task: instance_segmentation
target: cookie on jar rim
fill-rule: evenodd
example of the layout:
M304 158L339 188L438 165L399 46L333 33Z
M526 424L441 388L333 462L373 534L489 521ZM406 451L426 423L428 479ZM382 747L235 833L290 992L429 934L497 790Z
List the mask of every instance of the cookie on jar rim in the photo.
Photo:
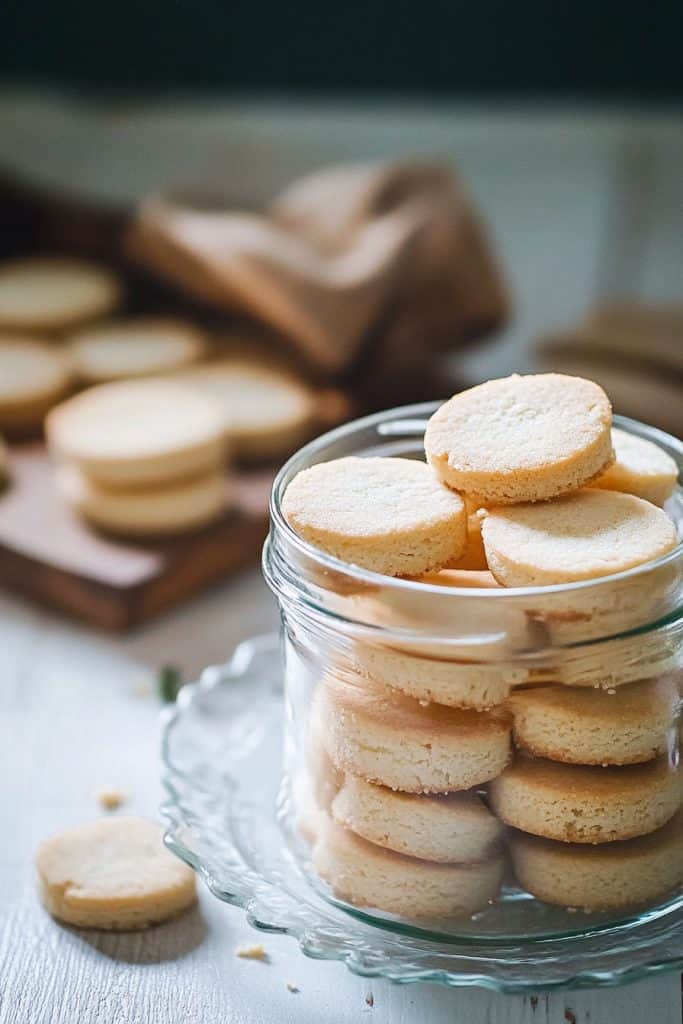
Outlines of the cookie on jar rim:
M489 381L455 395L432 415L425 433L425 449L428 460L444 483L483 505L499 505L541 501L577 490L606 471L614 459L611 437L612 410L609 400L600 386L582 378L551 373L525 376L516 375Z
M349 456L315 465L298 473L287 487L282 502L283 515L293 530L306 541L344 562L390 576L413 575L442 567L465 551L467 536L465 505L461 498L441 484L429 466L420 461L400 458Z
M483 521L482 533L489 566L497 581L507 587L548 586L594 580L622 572L654 561L673 550L678 542L675 526L663 510L639 497L590 487L551 502L527 504L490 510Z
M655 505L662 506L674 491L678 477L678 468L673 458L660 447L651 441L617 428L612 428L612 440L615 453L615 463L593 483L594 487L630 493L649 501Z

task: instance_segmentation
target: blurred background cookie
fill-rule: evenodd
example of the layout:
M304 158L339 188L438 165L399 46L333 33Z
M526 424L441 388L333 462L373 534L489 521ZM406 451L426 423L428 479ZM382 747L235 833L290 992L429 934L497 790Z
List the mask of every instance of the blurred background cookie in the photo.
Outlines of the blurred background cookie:
M52 454L59 461L72 462L87 476L101 485L125 489L166 483L216 470L224 461L226 450L223 415L216 403L192 389L170 380L154 379L103 384L76 395L53 410L46 421L47 440Z
M75 373L81 383L94 384L109 381L171 372L200 359L207 348L204 334L198 327L179 319L150 316L116 320L86 328L69 338L68 351Z
M234 358L218 359L196 367L178 376L182 382L197 388L220 404L224 414L225 426L231 449L237 459L260 461L283 458L290 453L312 434L320 417L320 400L312 388L292 373L270 368L260 361Z
M119 280L110 270L94 263L78 259L51 257L34 257L0 263L0 328L27 331L60 332L109 313L119 304L122 292Z
M72 378L70 365L62 350L41 340L0 333L0 431L10 435L38 434L42 427L44 416L68 391Z
M165 537L198 529L221 517L229 507L230 491L228 479L221 470L149 489L126 490L105 488L91 480L74 465L64 464L56 469L56 483L59 494L76 511L92 524L105 531L122 536L141 537Z

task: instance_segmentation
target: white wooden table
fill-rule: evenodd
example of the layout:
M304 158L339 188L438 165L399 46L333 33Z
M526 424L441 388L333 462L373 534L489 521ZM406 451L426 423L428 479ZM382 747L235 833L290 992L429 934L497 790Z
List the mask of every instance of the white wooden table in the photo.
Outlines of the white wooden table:
M276 609L255 569L127 639L114 640L25 605L18 599L0 596L0 747L3 769L0 818L4 831L0 853L0 1024L277 1024L281 1022L345 1024L365 1020L379 1024L548 1022L590 1024L681 1024L681 985L676 975L617 990L507 998L476 990L451 991L437 986L396 987L385 981L356 979L339 964L308 961L288 937L258 935L246 923L241 911L220 903L203 890L198 911L146 933L116 936L68 929L53 922L37 903L31 862L37 842L52 831L93 818L102 813L93 793L103 785L114 784L128 795L124 810L155 817L161 797L159 757L160 705L152 679L160 662L176 663L191 677L207 662L224 660L240 638L276 627ZM271 962L249 962L234 957L236 945L264 941ZM299 987L299 993L288 992L287 981Z
M53 922L36 903L31 861L38 841L54 830L98 816L100 809L92 793L107 783L128 793L127 811L155 816L161 797L159 757L160 706L151 681L159 664L177 663L190 678L208 663L225 660L241 638L276 627L276 609L255 569L126 639L111 639L0 594L0 823L0 1024L261 1024L374 1021L378 1024L533 1024L681 1024L681 980L675 974L623 989L521 998L428 986L399 987L353 977L339 964L307 961L288 937L265 936L269 964L236 959L237 944L262 939L245 924L242 913L202 893L198 911L144 934L111 936L65 929ZM335 160L390 156L409 151L454 156L489 218L517 300L517 318L498 346L470 357L471 373L488 376L525 365L527 341L535 332L578 316L600 288L623 287L649 297L681 297L683 133L678 117L644 118L630 111L596 114L412 107L372 109L219 105L202 113L181 104L164 116L114 111L104 120L52 104L0 97L0 159L47 183L89 185L93 195L123 201L158 184L161 167L177 182L249 181L249 189L268 191L312 166ZM605 231L613 216L615 175L622 152L636 144L644 157L648 228L636 260L619 245L619 230Z

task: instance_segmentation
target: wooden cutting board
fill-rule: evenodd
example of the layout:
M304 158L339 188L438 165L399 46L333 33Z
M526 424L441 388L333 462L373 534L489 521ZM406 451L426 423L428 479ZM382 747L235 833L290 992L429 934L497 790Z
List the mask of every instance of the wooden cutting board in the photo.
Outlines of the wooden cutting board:
M242 471L234 476L235 503L233 509L220 521L190 535L158 542L132 542L110 538L93 530L72 513L55 491L53 471L43 444L14 446L10 455L11 482L0 494L0 584L20 591L52 607L111 631L124 631L143 622L258 557L268 526L268 501L275 470Z

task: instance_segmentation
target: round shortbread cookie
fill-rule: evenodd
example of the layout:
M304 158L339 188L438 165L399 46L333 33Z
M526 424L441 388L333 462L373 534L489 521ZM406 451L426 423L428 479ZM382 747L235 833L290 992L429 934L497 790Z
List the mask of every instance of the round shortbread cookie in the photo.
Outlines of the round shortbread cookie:
M596 384L581 378L549 373L492 380L457 394L438 409L430 419L425 434L425 450L429 461L444 483L482 504L513 504L547 499L576 490L605 471L613 460L611 437L611 406L603 390Z
M306 749L306 768L310 783L310 790L316 807L324 811L329 811L335 796L343 784L344 776L343 772L336 768L325 747L320 734L321 728L319 720L318 705L314 703L309 722L309 728Z
M683 811L679 813L661 829L645 837L599 846L587 847L536 838L517 832L510 837L510 847L516 874L521 886L541 900L556 905L593 911L654 903L683 883Z
M657 559L674 548L678 541L675 527L664 511L638 497L606 490L587 489L551 502L495 509L486 514L482 529L488 563L495 578L506 587L541 586L589 580L614 574Z
M674 491L678 477L678 468L673 458L657 445L650 441L614 427L612 433L612 441L616 458L612 466L592 483L594 487L633 494L661 507Z
M504 703L513 685L524 682L528 674L524 668L509 664L448 659L445 649L414 653L384 645L355 641L351 656L352 667L363 675L380 683L395 688L419 701L456 708L468 708L483 711Z
M164 536L192 531L208 524L225 514L229 501L229 486L226 477L219 471L150 490L126 491L106 489L92 482L75 466L66 464L57 468L56 475L57 488L62 496L80 515L99 528L122 536Z
M192 324L176 319L156 317L139 317L100 324L81 331L70 339L68 350L75 371L80 380L90 385L115 380L171 372L199 360L206 349L203 333Z
M629 683L614 693L599 689L573 688L561 685L546 685L516 691L507 704L514 717L513 735L517 746L537 756L566 763L584 765L624 765L650 761L667 752L675 738L676 718L679 700L678 687L672 678Z
M39 848L36 859L41 899L47 910L56 918L73 926L118 931L139 930L171 918L196 902L195 873L163 846L163 830L153 822L133 817L109 817L92 823L66 830L43 842Z
M461 568L446 568L441 570L425 573L412 578L416 581L432 585L456 588L475 589L500 589L500 585L489 570L476 570Z
M51 411L46 422L46 432L50 449L57 459L72 462L92 480L105 486L128 488L163 483L213 471L225 461L225 443L222 414L219 408L204 396L173 381L157 379L109 383L97 386L71 398Z
M413 643L400 648L390 644L355 641L346 660L352 669L420 700L448 706L485 710L505 702L512 686L527 681L528 671L506 660L477 660L478 648L472 644L464 655L460 648L457 655L447 643ZM460 589L501 589L490 572L459 569L445 569L413 577L415 582ZM370 608L367 598L363 607ZM383 621L381 615L377 620L379 625Z
M19 259L0 264L0 327L29 331L59 331L108 313L120 302L121 287L117 277L104 267L82 260L46 257Z
M482 536L482 520L485 510L467 511L467 545L464 553L460 558L449 564L448 568L464 571L485 572L489 570ZM469 504L466 499L466 509Z
M191 369L180 376L183 382L196 387L220 403L231 448L237 458L257 460L281 458L297 448L311 433L317 414L316 398L312 390L302 381L289 374L272 369L260 363L234 358L210 362Z
M467 789L492 779L504 769L510 757L510 715L498 708L486 713L421 703L390 688L350 673L326 676L319 685L315 697L321 738L336 767L381 785L411 793L445 793Z
M331 814L336 822L372 843L411 857L441 863L467 863L485 860L492 856L502 832L502 826L486 807L479 796L472 791L447 795L431 795L404 793L366 782L357 776L346 775L339 791L333 800Z
M628 839L652 832L664 825L677 811L681 803L681 774L665 758L643 765L612 768L565 765L542 759L519 757L489 787L492 809L505 823L532 834L565 842L595 844Z
M316 465L299 473L287 487L282 504L283 513L292 528L305 540L343 561L386 575L416 575L440 567L459 556L466 547L466 515L463 500L440 483L431 469L423 462L408 459L375 457L369 458L348 457Z
M71 371L67 360L59 349L38 340L0 334L0 429L9 433L24 433L39 429L48 410L65 395L71 383Z
M359 907L369 907L410 918L442 918L450 916L468 916L486 907L498 895L504 872L504 859L500 854L484 862L463 865L439 864L406 856L370 843L321 815L312 857L314 869L329 883L337 897Z

